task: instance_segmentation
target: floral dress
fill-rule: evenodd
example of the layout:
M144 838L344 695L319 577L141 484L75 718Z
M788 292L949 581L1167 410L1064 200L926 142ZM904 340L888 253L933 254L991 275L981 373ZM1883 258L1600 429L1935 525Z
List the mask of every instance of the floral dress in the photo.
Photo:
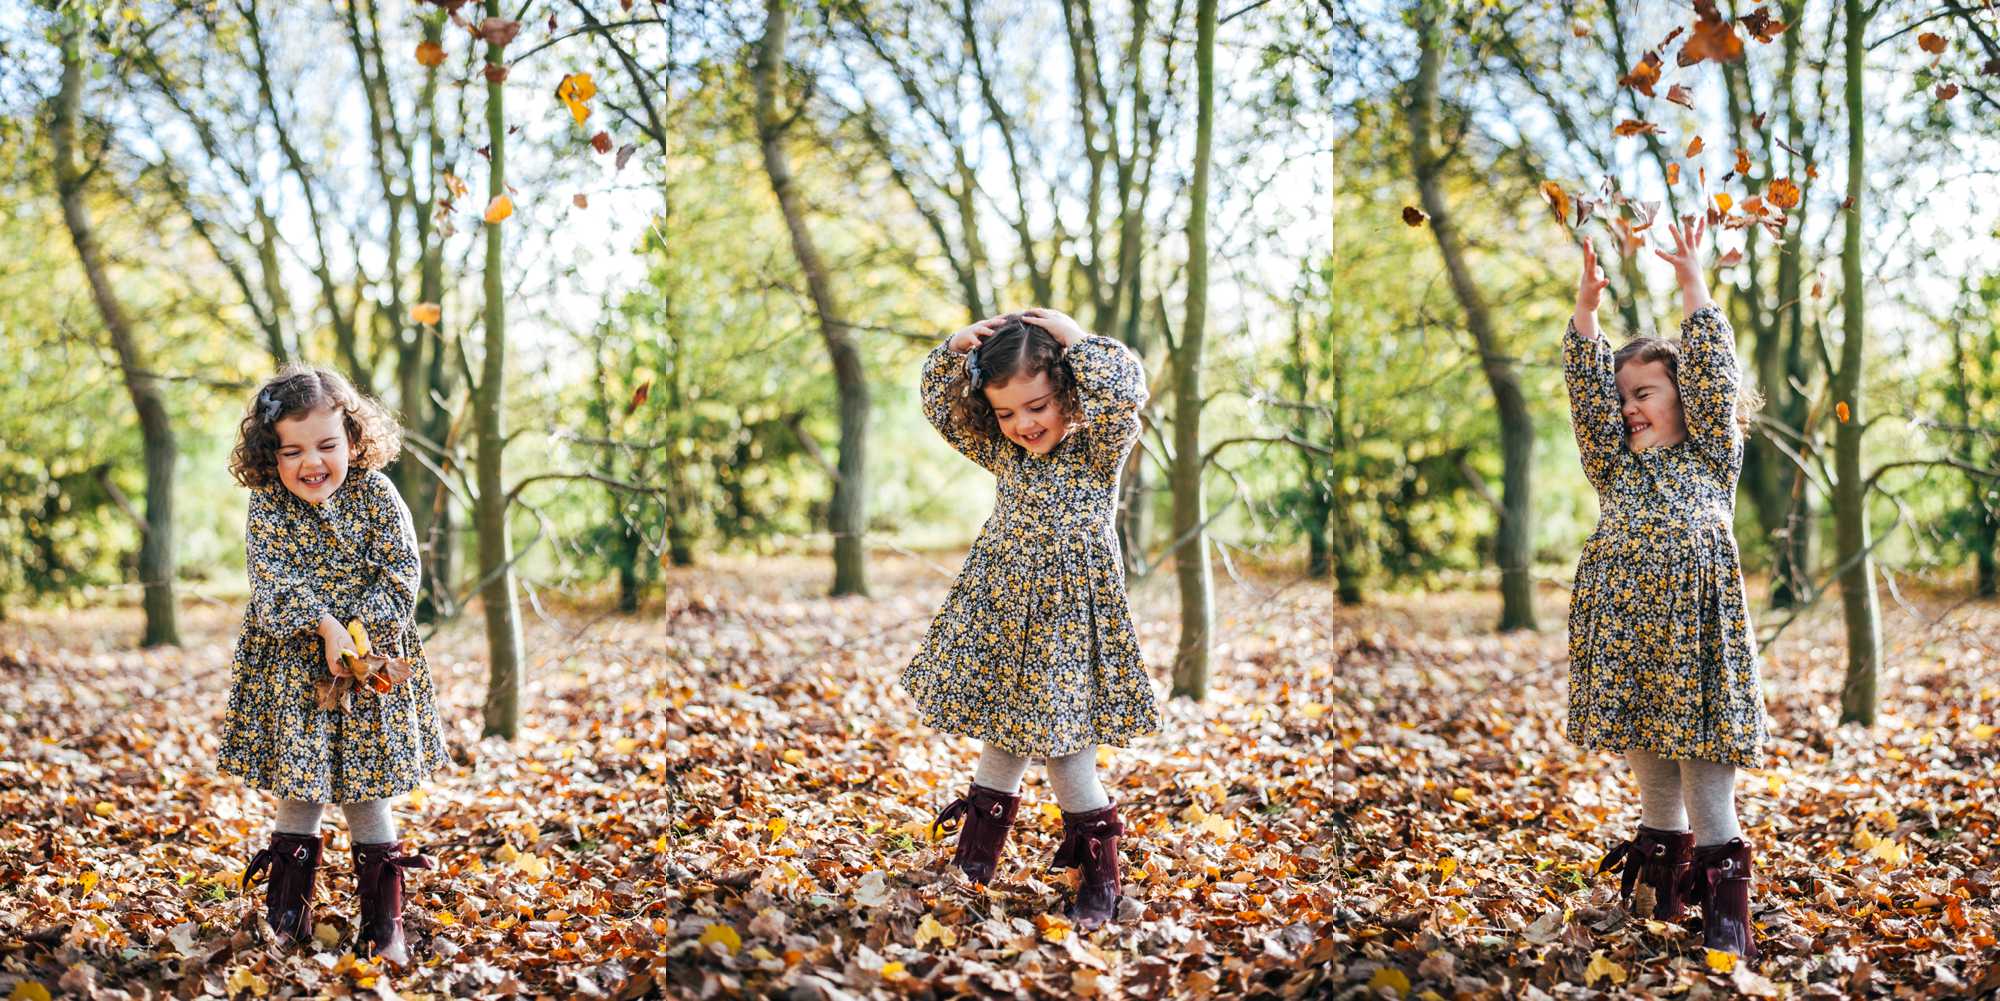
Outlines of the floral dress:
M1586 474L1600 497L1600 521L1580 555L1569 614L1570 692L1568 737L1581 746L1616 750L1643 749L1667 758L1757 767L1767 734L1754 637L1750 630L1738 550L1732 527L1734 498L1745 451L1735 412L1740 380L1731 328L1712 304L1684 320L1677 380L1688 434L1680 443L1634 453L1626 443L1611 349L1603 338L1583 338L1572 321L1564 337L1564 364L1575 433Z
M997 501L915 657L900 676L927 725L992 744L1017 756L1039 758L1067 755L1098 744L1120 744L1157 728L1157 708L1128 607L1121 551L1113 526L1120 471L1140 432L1139 411L1148 399L1144 370L1136 356L1114 340L1091 334L1067 349L1082 412L1080 421L1046 456L956 425L945 389L964 359L941 344L926 359L921 389L925 415L953 447L998 477Z
M223 728L220 768L280 797L317 802L348 803L393 797L409 791L446 760L432 683L413 618L420 570L410 512L384 473L356 468L322 505L310 505L279 484L253 491L248 512L246 562L252 593L235 649L231 690ZM344 623L359 618L378 652L411 659L414 675L383 696L361 686L349 695L350 712L317 709L314 685L329 675L316 626L323 611Z

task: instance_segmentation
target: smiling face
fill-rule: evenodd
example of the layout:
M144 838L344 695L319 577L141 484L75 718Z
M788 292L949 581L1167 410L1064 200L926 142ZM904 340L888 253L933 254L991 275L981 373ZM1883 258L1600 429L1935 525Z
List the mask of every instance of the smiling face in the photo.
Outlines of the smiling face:
M1677 386L1664 361L1629 361L1617 369L1616 380L1622 404L1621 409L1630 448L1635 452L1675 444L1685 439L1687 435L1683 410Z
M276 456L279 481L292 493L311 504L322 504L346 479L352 447L341 412L331 407L321 407L281 419L274 425L279 441Z
M988 384L983 389L1002 434L1035 454L1046 454L1054 449L1066 434L1068 421L1058 401L1056 392L1046 372L1037 372L1031 377L1018 377L1002 384Z

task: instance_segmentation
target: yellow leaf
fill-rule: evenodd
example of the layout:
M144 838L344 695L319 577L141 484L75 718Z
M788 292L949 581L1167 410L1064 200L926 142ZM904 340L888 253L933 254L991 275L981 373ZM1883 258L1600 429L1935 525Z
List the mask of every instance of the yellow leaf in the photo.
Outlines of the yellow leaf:
M51 1001L51 995L47 988L37 981L24 980L17 983L10 996L10 1001Z
M1040 806L1040 811L1046 820L1052 822L1061 820L1061 810L1057 805L1049 803L1042 803Z
M1586 985L1594 985L1599 979L1608 978L1614 984L1623 984L1628 977L1625 969L1602 952L1593 953L1592 959L1585 970Z
M1449 880L1454 873L1458 865L1457 860L1453 857L1447 856L1439 862L1440 876L1440 885Z
M577 124L581 125L591 112L586 102L595 95L595 87L591 75L587 73L565 75L559 83L556 93L558 98L570 112Z
M312 939L324 950L332 950L339 942L339 932L331 923L321 922L314 926Z
M1733 203L1731 196L1725 193L1718 193L1714 196L1714 200L1717 210L1723 214L1727 214L1730 210Z
M739 951L742 943L739 933L730 925L718 922L709 926L700 937L698 944L704 947L717 942L722 943L726 950L732 955Z
M440 909L434 913L434 919L438 924L447 926L456 925L458 921L455 915L448 911Z
M1766 776L1767 787L1770 793L1775 796L1781 792L1784 784L1783 780L1777 773L1767 773Z
M920 922L914 940L915 945L921 948L930 942L935 941L948 948L956 945L957 939L955 931L939 922L932 914L926 914Z
M1409 994L1410 982L1405 973L1394 967L1384 966L1376 970L1368 985L1371 990L1377 990L1384 987L1391 989L1399 999Z
M259 998L268 995L269 986L265 979L257 975L248 967L239 967L227 977L225 984L231 996L247 992Z
M1907 861L1907 850L1890 836L1875 841L1868 849L1869 854L1893 866L1898 866Z
M905 965L901 962L888 962L880 969L880 976L886 980L891 980L905 975Z
M437 303L417 303L410 308L410 317L411 321L419 324L434 325L441 321L441 305Z
M774 839L782 837L789 826L789 822L785 818L780 817L771 819L766 826Z
M483 218L486 223L492 224L501 222L510 216L514 211L511 199L503 194L494 197L484 212Z
M1316 719L1323 715L1327 708L1324 704L1316 702L1302 703L1298 708L1303 715L1310 719Z
M1209 815L1200 825L1199 829L1222 841L1234 840L1237 836L1237 829L1235 824L1230 820L1219 815Z
M1056 918L1051 918L1043 929L1042 934L1043 939L1051 943L1059 943L1071 932L1071 925L1066 919Z
M100 817L110 817L115 811L115 807L110 801L98 801L92 808L93 812Z
M1706 965L1713 971L1726 974L1732 972L1735 968L1738 958L1736 954L1714 949L1706 949L1705 954Z
M88 894L92 891L99 881L99 874L93 871L82 874L78 879L78 882L81 887L84 894Z
M781 758L785 763L795 765L802 764L805 758L803 751L796 748L790 748L782 753Z
M1464 804L1469 804L1473 801L1474 795L1473 791L1467 787L1457 787L1452 790L1451 797L1454 801Z
M629 755L641 745L639 740L629 737L623 737L614 741L613 748L616 753L623 755Z
M1973 727L1971 731L1975 739L1984 741L1992 738L2000 729L1993 725L1987 724L1978 724Z
M423 789L419 788L413 790L407 794L406 805L413 809L421 809L427 801L427 795Z
M349 622L346 627L349 636L353 640L358 654L362 656L368 656L372 650L365 627L358 618Z

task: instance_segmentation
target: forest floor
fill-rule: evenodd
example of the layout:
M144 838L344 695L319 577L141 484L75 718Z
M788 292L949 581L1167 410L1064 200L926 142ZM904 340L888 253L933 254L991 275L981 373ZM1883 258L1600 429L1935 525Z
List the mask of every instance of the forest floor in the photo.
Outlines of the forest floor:
M238 608L190 602L182 649L136 652L137 611L17 612L0 629L0 988L14 998L156 996L945 997L1757 997L1970 996L2000 989L1995 937L2000 607L1931 594L1884 602L1888 657L1876 727L1836 726L1843 655L1832 605L1792 625L1764 659L1773 737L1767 766L1740 779L1743 824L1759 853L1754 906L1764 958L1732 965L1681 928L1629 916L1594 865L1637 822L1636 791L1614 756L1579 752L1562 737L1566 676L1562 591L1544 592L1540 632L1494 636L1497 600L1486 592L1387 596L1364 608L1335 608L1324 586L1269 578L1219 584L1214 686L1206 703L1164 702L1164 732L1107 755L1107 781L1127 823L1125 921L1085 935L1060 917L1066 879L1046 872L1060 818L1036 768L1000 876L982 892L944 865L952 845L928 840L930 818L967 783L975 748L920 727L895 680L946 587L956 557L893 556L872 565L874 599L827 600L827 566L804 558L733 562L669 575L664 603L635 618L564 605L526 615L531 664L518 740L479 739L484 676L478 621L457 622L427 640L455 763L400 808L406 840L438 859L436 871L413 873L407 919L418 963L393 971L351 957L355 906L344 831L334 816L314 943L272 948L237 880L269 829L270 800L212 768ZM1133 596L1149 661L1163 680L1176 637L1170 581L1152 581Z

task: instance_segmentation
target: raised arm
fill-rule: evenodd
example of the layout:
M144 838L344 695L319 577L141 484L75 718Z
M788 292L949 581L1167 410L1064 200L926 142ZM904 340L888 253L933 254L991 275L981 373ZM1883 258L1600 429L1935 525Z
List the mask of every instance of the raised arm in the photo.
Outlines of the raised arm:
M1733 332L1719 307L1709 302L1684 319L1681 326L1682 348L1678 382L1689 436L1699 452L1720 467L1727 468L1740 463L1740 437L1737 415L1741 379Z
M306 563L308 540L287 536L281 531L284 515L280 506L284 501L273 492L281 487L255 490L251 493L246 528L246 569L252 590L245 619L268 633L283 636L317 631L327 611L315 577Z
M1586 475L1594 487L1603 491L1624 447L1624 430L1611 350L1600 335L1594 318L1602 292L1610 284L1598 265L1594 245L1585 239L1582 244L1583 259L1575 308L1563 338L1563 356L1573 427Z
M1573 316L1563 338L1563 360L1573 429L1587 478L1600 491L1608 488L1611 475L1625 448L1623 420L1613 368L1613 353L1601 336L1585 336Z
M1088 457L1093 470L1114 477L1141 433L1140 412L1149 399L1146 375L1140 359L1124 344L1105 336L1087 335L1069 345L1067 356L1076 380L1081 411L1080 423L1087 436Z
M979 431L961 426L953 416L954 404L948 392L953 379L961 372L965 362L963 353L952 349L952 342L948 340L934 348L925 361L920 392L925 416L952 447L982 467L998 474L1009 444Z

